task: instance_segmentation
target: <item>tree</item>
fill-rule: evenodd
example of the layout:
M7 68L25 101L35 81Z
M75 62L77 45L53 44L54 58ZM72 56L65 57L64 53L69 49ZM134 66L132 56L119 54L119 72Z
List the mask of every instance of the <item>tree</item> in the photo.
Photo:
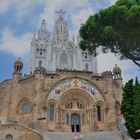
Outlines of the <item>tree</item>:
M134 119L134 125L137 131L137 129L140 129L140 85L137 79L136 80L136 84L135 82L134 90L135 94L134 95L134 112L135 110L134 114L135 112Z
M133 80L128 81L125 85L123 89L123 96L121 108L122 113L125 119L125 123L127 130L128 128L128 132L133 138L137 138L139 136L135 133L137 129L140 129L140 85L137 79L137 77L134 85L133 82Z
M134 94L134 89L133 80L131 80L126 83L124 88L123 89L123 97L122 101L121 110L125 120L125 124L127 129L128 129L128 133L133 137L135 136L134 133L135 133L134 120L134 102L133 98Z
M96 14L92 16L89 17L85 24L82 25L80 29L80 33L81 39L80 46L83 50L88 49L92 54L96 55L99 53L95 50L100 47L103 48L100 50L104 53L110 51L114 53L119 55L121 59L129 59L133 61L136 65L140 67L140 0L118 0L115 4L108 8L100 11Z

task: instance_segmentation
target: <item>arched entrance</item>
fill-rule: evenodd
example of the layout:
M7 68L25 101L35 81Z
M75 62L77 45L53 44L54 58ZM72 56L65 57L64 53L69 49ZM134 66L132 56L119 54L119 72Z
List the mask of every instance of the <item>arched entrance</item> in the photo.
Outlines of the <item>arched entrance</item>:
M80 115L79 115L75 113L74 112L71 116L71 128L72 132L80 132Z
M5 138L5 140L13 140L13 136L11 134L7 134Z

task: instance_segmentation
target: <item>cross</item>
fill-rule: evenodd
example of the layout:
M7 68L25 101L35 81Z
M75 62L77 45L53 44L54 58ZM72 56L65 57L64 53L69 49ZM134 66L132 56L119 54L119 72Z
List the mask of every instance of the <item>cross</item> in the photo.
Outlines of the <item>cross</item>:
M56 13L58 13L60 18L63 18L63 15L67 12L64 12L61 8L60 11L56 11Z

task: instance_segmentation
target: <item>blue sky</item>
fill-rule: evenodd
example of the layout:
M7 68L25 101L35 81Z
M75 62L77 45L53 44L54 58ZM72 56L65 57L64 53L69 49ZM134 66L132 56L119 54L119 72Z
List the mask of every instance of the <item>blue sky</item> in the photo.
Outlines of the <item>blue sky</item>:
M14 61L20 56L24 64L23 74L27 73L28 67L30 44L32 39L33 33L38 31L41 21L45 18L47 25L47 29L49 32L53 32L54 22L57 16L56 11L62 9L66 12L65 17L68 23L69 33L71 39L74 33L75 37L78 33L78 31L80 24L85 22L89 15L91 15L99 11L100 9L108 7L116 2L116 0L46 0L23 0L25 1L19 0L0 0L0 82L4 80L12 78L13 68ZM120 61L119 58L110 53L105 55L101 54L98 57L98 68L100 73L106 70L112 70L116 63L121 67L122 71L122 75L125 83L128 79L134 78L140 74L139 68L130 61L126 60L124 61ZM140 81L140 75L139 78Z

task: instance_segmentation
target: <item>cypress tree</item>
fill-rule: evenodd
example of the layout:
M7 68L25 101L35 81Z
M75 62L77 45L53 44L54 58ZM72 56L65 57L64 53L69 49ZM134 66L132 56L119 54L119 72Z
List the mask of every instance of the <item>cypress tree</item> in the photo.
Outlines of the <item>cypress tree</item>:
M135 132L134 123L134 99L133 101L134 97L134 88L133 81L132 79L128 81L125 85L123 89L123 96L121 110L125 120L125 124L127 129L128 129L128 132L130 135L131 136L134 138L135 137L134 132Z

